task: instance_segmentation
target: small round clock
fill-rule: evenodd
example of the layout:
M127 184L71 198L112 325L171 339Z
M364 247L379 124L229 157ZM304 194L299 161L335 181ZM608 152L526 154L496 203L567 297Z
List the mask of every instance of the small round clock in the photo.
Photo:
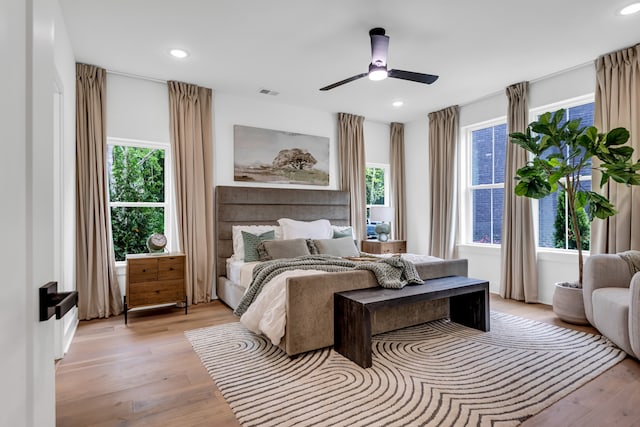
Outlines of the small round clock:
M164 252L167 242L166 235L159 233L154 233L148 238L146 243L150 253L159 253Z

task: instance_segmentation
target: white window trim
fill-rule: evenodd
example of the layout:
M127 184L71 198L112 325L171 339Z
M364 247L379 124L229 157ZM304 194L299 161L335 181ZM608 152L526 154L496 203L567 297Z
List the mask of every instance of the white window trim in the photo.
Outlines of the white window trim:
M461 240L461 244L486 247L500 247L500 244L474 242L472 234L473 230L473 210L472 189L483 189L504 188L504 183L500 184L487 184L471 185L472 169L471 149L472 137L472 132L478 130L499 125L506 124L506 116L501 117L465 126L461 128L460 161L460 182L461 186L460 197L460 224L459 222Z
M537 120L538 116L549 111L556 111L559 109L567 109L581 105L595 102L595 94L591 93L533 108L529 110L529 124L533 121ZM577 253L577 249L539 247L539 201L536 199L531 199L532 203L531 205L536 247L537 252L563 253L568 254L572 254ZM587 177L581 177L581 180L592 181L592 176ZM591 252L583 250L583 255L588 256ZM568 240L565 235L565 247ZM529 159L534 157L529 153ZM567 209L565 205L565 215ZM568 227L565 231L568 232Z
M173 166L171 144L168 142L161 142L114 137L107 136L107 145L116 145L143 148L150 148L163 149L165 152L165 193L164 202L112 202L109 198L108 203L109 208L114 207L160 207L164 208L164 233L167 239L167 250L172 251L177 250L174 238L174 205ZM126 265L126 261L116 261L116 266L122 266ZM109 190L106 197L111 195Z
M374 163L366 163L365 168L376 168L384 170L384 186L385 192L384 196L385 200L385 204L380 205L378 204L371 205L367 204L366 207L372 207L370 206L381 207L391 207L390 200L390 164Z
M589 103L595 102L595 96L593 92L589 94L583 95L565 100L556 102L533 108L529 110L529 123L537 119L537 116L546 112L551 111L555 111L562 108L566 109Z

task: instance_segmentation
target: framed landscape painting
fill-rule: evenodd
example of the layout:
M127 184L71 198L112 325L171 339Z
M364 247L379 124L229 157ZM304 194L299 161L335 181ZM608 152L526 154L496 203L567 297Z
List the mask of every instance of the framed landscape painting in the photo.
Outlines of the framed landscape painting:
M329 138L239 125L234 125L234 181L285 184L329 185Z

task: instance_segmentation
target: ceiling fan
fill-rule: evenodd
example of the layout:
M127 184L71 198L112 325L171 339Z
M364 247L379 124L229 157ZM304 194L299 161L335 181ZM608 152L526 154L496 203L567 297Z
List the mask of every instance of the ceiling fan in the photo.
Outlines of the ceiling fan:
M372 59L369 68L369 72L359 74L321 88L320 91L326 91L367 76L372 80L382 80L388 77L412 81L427 84L431 84L438 79L437 75L426 74L395 69L387 70L387 61L389 41L389 36L385 35L385 30L382 28L374 28L369 31L371 42Z

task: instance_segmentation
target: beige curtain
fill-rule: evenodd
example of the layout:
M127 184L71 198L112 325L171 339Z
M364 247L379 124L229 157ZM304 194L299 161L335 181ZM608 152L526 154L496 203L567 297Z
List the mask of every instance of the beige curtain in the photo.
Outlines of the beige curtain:
M105 120L106 70L86 64L76 64L76 281L79 300L78 305L78 317L83 320L107 317L121 313L123 305L115 271L115 257L111 241L110 211L108 204L108 188L106 174L106 125Z
M596 87L594 124L602 133L617 127L625 127L630 131L631 137L629 143L634 149L634 161L640 156L640 44L601 56L596 61L596 71L597 83ZM611 201L619 213L605 220L595 219L592 224L591 239L591 253L615 253L633 249L640 250L640 188L636 186L626 186L612 181L601 189L601 193ZM593 175L593 189L597 192L601 175L594 168ZM597 159L594 159L594 166L597 166Z
M187 255L187 298L189 304L209 301L211 297L214 255L213 250L213 154L212 131L212 90L185 83L168 81L170 110L170 130L175 174L176 208L178 239L181 251Z
M435 112L429 113L429 157L431 206L430 210L431 224L430 255L447 259L452 258L455 244L456 206L455 199L457 193L456 170L457 140L459 110L457 105Z
M363 124L365 117L344 113L338 113L338 145L340 190L350 191L351 223L357 240L366 239L366 204L365 181L365 152Z
M501 262L501 272L500 293L502 297L529 302L538 302L538 284L536 260L536 246L532 214L531 199L516 196L514 192L516 171L527 163L527 153L523 148L511 143L507 140L504 181L504 203L502 227ZM528 82L521 82L505 88L509 102L507 120L508 133L517 132L524 132L528 124Z
M391 201L394 208L393 237L398 240L406 240L406 205L405 182L404 134L404 124L395 122L390 124L390 177Z

